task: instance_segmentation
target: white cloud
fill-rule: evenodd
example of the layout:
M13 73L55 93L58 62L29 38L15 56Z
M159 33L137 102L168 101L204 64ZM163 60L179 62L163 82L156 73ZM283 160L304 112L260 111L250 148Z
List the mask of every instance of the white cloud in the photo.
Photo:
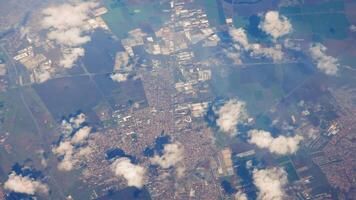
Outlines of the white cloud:
M124 52L117 52L115 59L115 63L114 70L119 71L119 70L123 70L124 68L124 70L128 67L130 67L129 64L130 57L128 53L126 51Z
M77 46L81 45L90 41L90 37L88 36L82 36L82 31L78 28L72 28L72 29L61 31L57 31L49 32L47 36L49 40L54 40L58 43L63 45L72 46Z
M250 48L250 46L247 35L244 29L242 28L237 28L239 29L233 28L232 27L229 31L230 34L233 40L239 44L246 50Z
M89 19L89 13L90 9L94 8L99 4L92 2L80 2L82 3L70 4L69 3L51 7L44 9L43 12L44 17L42 21L42 27L49 29L55 29L62 30L79 27L85 27L86 23L84 22Z
M215 111L215 112L218 116L218 118L216 122L219 127L220 131L227 133L228 133L232 136L237 134L237 125L246 121L248 117L248 115L246 109L246 103L242 101L239 101L235 99L231 99L222 106L219 110Z
M291 33L293 28L292 27L292 26L288 19L284 16L280 15L278 11L268 11L265 15L263 21L260 22L259 28L265 32L270 35L275 39L276 39L287 34Z
M79 2L77 3L68 3L50 7L45 9L42 11L43 17L41 24L42 28L49 30L47 35L48 39L55 41L58 44L68 49L67 52L63 52L63 56L60 62L60 65L66 68L71 68L74 64L76 60L80 57L84 55L84 49L78 47L88 42L91 38L87 33L90 29L90 27L86 21L90 18L89 14L90 10L98 6L98 3L92 2Z
M77 144L82 142L86 140L88 137L91 131L91 127L85 126L81 128L77 131L76 132L71 139L71 143L73 144Z
M244 193L240 191L239 191L235 194L235 198L233 199L238 200L248 200L247 195Z
M51 78L51 73L48 71L42 70L44 71L41 71L37 73L36 74L36 79L38 83L42 83L45 82Z
M337 59L331 56L326 55L326 52L327 48L323 45L320 43L315 43L310 46L309 51L314 62L316 62L317 66L318 69L328 75L336 75L339 69L339 65L340 66Z
M283 60L284 54L282 51L282 49L281 45L276 45L273 47L264 47L259 44L252 44L250 48L251 50L250 54L251 56L256 58L261 57L265 57L270 59L274 61L275 62L279 62Z
M78 59L79 58L85 55L85 50L82 48L67 48L61 53L63 53L62 57L60 61L60 65L65 68L72 68L75 63Z
M29 177L24 177L20 175L18 175L14 172L12 172L9 176L8 180L4 183L4 188L11 191L19 193L25 193L23 194L33 195L37 193L45 194L49 194L48 193L49 190L47 185L33 179Z
M128 80L128 75L130 74L118 73L114 73L110 75L110 77L113 81L120 82L124 82Z
M92 128L88 126L82 126L85 122L86 118L85 114L81 113L73 117L68 120L62 120L62 127L64 131L63 138L58 146L52 148L53 153L58 156L63 156L63 158L58 164L58 169L62 171L68 171L72 170L76 163L78 159L82 156L90 154L92 149L88 146L75 146L79 144L84 144L86 143L91 132Z
M290 49L297 51L301 51L301 45L296 42L295 40L292 40L288 38L284 40L283 45L285 48Z
M351 30L349 31L356 32L356 25L352 24L354 25L350 25L349 29Z
M75 161L73 158L74 150L74 146L69 142L71 141L62 141L59 145L58 147L54 147L52 150L53 153L58 156L64 156L62 160L60 161L58 165L58 169L62 171L68 171L72 170Z
M79 128L86 120L86 115L83 113L81 113L75 116L70 118L69 121L72 125L75 128Z
M272 137L271 133L263 130L250 130L248 134L250 138L248 142L251 144L255 144L256 145L260 148L266 148L272 153L283 155L286 154L291 154L295 153L298 149L299 148L299 144L303 138L301 137L303 136L296 135L293 137L280 136L276 137L277 138Z
M233 62L233 63L237 65L241 65L242 63L240 56L240 53L236 52L233 52L226 50L224 52L228 58L230 58Z
M234 42L235 42L239 45L234 46L237 50L250 52L250 56L254 58L260 58L262 57L270 59L274 61L275 62L279 62L283 60L284 54L282 50L282 46L277 44L273 47L265 47L260 44L256 43L249 43L247 35L245 30L242 28L234 29L236 28L230 28L229 32Z
M71 143L69 142L71 141L63 141L58 145L59 146L54 148L53 147L52 152L59 155L64 155L68 153L70 153L70 155L73 151L73 147Z
M120 158L116 160L115 160L112 165L112 169L116 176L120 176L127 180L127 185L129 186L133 186L141 189L144 184L145 175L146 171L145 168L142 167L138 165L132 164L130 160L127 158Z
M76 161L73 158L72 154L66 153L64 156L63 160L61 160L58 164L57 168L59 169L57 170L64 171L70 171L72 170L74 166Z
M184 159L184 151L183 146L179 143L172 143L170 144L166 144L164 147L163 155L161 156L155 155L151 160L151 161L153 164L157 164L163 168L166 169L176 165L177 164Z
M253 174L254 183L258 190L258 195L257 199L260 200L283 200L286 195L284 189L285 185L288 183L287 176L286 172L283 169L279 168L272 168L270 169L255 170L254 169Z

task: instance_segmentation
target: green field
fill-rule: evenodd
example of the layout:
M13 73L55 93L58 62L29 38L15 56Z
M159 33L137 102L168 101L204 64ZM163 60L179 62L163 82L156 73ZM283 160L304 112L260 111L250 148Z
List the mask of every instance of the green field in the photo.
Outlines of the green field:
M221 25L225 23L225 19L224 12L221 6L221 5L218 4L218 0L196 0L197 3L203 7L207 15L210 25L215 26Z
M152 3L144 3L137 5L130 4L129 1L117 2L112 1L114 0L107 0L105 3L109 11L103 15L103 18L106 22L114 34L121 39L127 36L127 32L136 28L140 27L140 25L144 24L152 26L152 28L157 28L162 24L164 17L167 17L163 11L168 8L168 4Z
M283 7L279 10L281 14L286 15L291 21L294 28L294 34L298 36L305 35L309 35L314 34L316 37L338 39L345 39L347 36L347 32L350 25L346 16L343 12L345 8L344 2L340 1L332 1L328 2L324 2L323 4L303 4L302 6L294 7Z

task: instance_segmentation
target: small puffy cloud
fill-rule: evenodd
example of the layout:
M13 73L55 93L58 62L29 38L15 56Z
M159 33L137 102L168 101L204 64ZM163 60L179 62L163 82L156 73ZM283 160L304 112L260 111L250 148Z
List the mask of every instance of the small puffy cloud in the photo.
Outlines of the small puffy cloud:
M68 153L67 152L64 156L63 160L61 160L58 164L57 168L59 169L57 170L64 171L71 171L73 168L76 161L73 158L72 154Z
M273 47L263 47L259 44L252 44L250 48L251 50L250 55L257 58L260 57L265 57L270 59L274 61L275 62L279 62L283 60L284 54L282 51L282 49L281 45L276 45Z
M52 152L59 155L64 155L68 153L72 153L73 151L73 145L69 142L71 141L63 141L58 145L59 146L54 148L53 147Z
M336 75L339 69L339 65L340 66L337 59L331 56L326 55L326 52L327 48L323 45L320 43L315 43L310 46L309 51L311 55L312 58L317 65L317 68L321 71L328 75Z
M240 56L241 55L237 52L233 52L226 50L224 50L225 55L226 53L227 58L231 59L232 60L234 64L239 65L243 64L242 63Z
M69 121L72 125L75 128L79 128L86 120L86 115L83 113L81 113L75 116L70 118Z
M145 175L146 171L145 168L142 167L138 165L131 163L130 159L126 158L119 158L112 163L111 167L116 176L118 176L122 177L127 180L127 185L129 186L133 186L138 188L142 188L144 184Z
M86 23L85 22L89 17L90 9L94 8L99 4L92 2L80 2L82 3L69 4L69 3L56 6L49 7L43 10L44 17L41 24L42 24L43 28L58 30L62 30L79 27L85 27Z
M120 82L124 82L128 80L128 75L130 74L118 73L114 73L110 75L110 77L113 81Z
M86 140L88 137L91 131L91 127L85 126L81 128L77 131L75 133L71 139L71 143L74 144L78 144Z
M75 161L73 158L74 150L74 146L69 142L71 141L62 141L59 145L58 147L54 147L52 150L53 153L58 156L63 156L63 159L59 162L58 167L59 170L64 171L68 171L72 170Z
M278 155L292 154L296 152L299 148L299 145L302 139L303 139L302 136L297 135L293 137L280 136L276 137L277 138L272 137L271 133L263 130L250 130L248 134L250 138L248 142L251 144L255 144L256 145L260 148L267 148L271 153L280 154Z
M178 163L183 160L184 156L184 150L183 146L179 143L172 143L170 144L166 144L164 147L163 155L161 156L155 155L151 160L151 161L153 164L157 164L163 168L166 169L176 165Z
M82 31L78 28L72 28L72 29L60 31L57 31L49 32L47 36L49 40L54 40L58 43L64 45L73 46L77 46L81 45L90 41L90 37L88 36L82 36Z
M283 45L285 48L290 49L297 51L301 51L301 45L297 43L298 42L292 40L288 38L284 40Z
M246 103L242 101L239 101L235 99L232 99L227 102L219 109L215 112L218 116L218 117L216 122L219 127L220 131L230 134L232 136L237 134L237 126L239 123L243 123L247 120L248 116L246 109Z
M62 58L60 61L60 65L66 68L71 68L74 64L76 60L80 57L84 55L84 49L79 47L88 42L91 38L87 33L90 29L90 28L87 22L90 17L89 14L90 10L98 6L98 3L92 2L78 2L76 3L68 3L49 7L43 10L42 13L43 17L41 23L41 28L48 30L47 38L54 41L66 49L63 53Z
M118 52L116 55L115 60L115 64L114 68L116 71L121 70L122 70L128 67L130 58L128 53L126 52Z
M244 193L240 191L239 191L235 194L234 199L237 200L248 200L247 195Z
M253 173L253 177L254 183L258 190L258 194L257 199L260 200L283 200L286 195L284 189L285 185L288 183L287 176L286 172L283 169L279 168L269 168L271 169L254 170Z
M67 135L71 133L76 129L80 128L85 122L87 117L86 116L84 113L80 113L68 119L63 119L61 125L62 131L68 134L65 135Z
M278 11L268 11L265 15L263 21L260 23L259 28L265 32L270 35L275 39L277 39L282 36L283 36L292 32L292 26L288 19L284 16L280 15Z
M86 156L91 154L93 149L91 147L87 146L87 147L82 148L81 147L77 153L78 156Z
M256 43L249 43L247 35L245 30L242 28L234 29L236 28L230 28L229 32L234 42L238 44L234 46L236 49L241 51L241 50L249 52L251 57L256 58L261 58L261 57L270 59L274 61L275 62L279 62L283 60L284 54L282 50L282 46L280 45L276 45L273 47L265 47L260 44Z
M356 25L352 24L354 25L350 25L349 29L350 29L351 32L356 32Z
M65 68L72 68L72 67L77 60L85 54L85 50L82 48L68 48L63 51L62 59L60 61L60 65Z
M42 182L36 180L29 177L25 177L20 175L18 175L14 172L12 172L9 176L8 180L4 183L4 188L7 190L19 193L22 193L30 195L35 195L36 193L47 194L49 190L47 185L42 183Z
M51 73L48 71L44 70L39 72L36 74L36 79L38 83L42 83L45 82L51 78Z
M68 171L72 170L76 163L79 157L90 154L92 149L88 146L81 145L86 143L91 132L92 128L88 126L83 126L84 122L85 124L86 116L82 113L73 117L68 120L62 120L62 127L64 131L63 137L58 146L52 147L52 151L54 154L63 158L58 164L58 169L62 171Z
M241 45L244 49L249 49L250 47L250 46L245 30L242 28L237 28L239 29L233 28L232 27L229 31L229 33L234 41Z

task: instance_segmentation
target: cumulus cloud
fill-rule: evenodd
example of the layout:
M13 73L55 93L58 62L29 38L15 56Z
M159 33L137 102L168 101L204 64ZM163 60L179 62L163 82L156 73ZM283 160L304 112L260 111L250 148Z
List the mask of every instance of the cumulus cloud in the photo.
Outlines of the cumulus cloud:
M166 169L176 165L177 164L184 159L184 150L183 146L179 143L172 143L170 144L166 144L164 147L163 155L161 156L155 155L151 160L151 161L153 164L157 164L163 168Z
M276 138L272 137L271 133L263 130L250 130L248 134L250 138L248 142L251 144L255 144L256 145L260 148L266 148L272 153L283 155L288 154L292 154L296 152L299 148L299 144L303 138L302 137L302 136L297 135L292 137L280 136L276 137Z
M283 61L284 54L282 51L282 46L280 45L276 45L273 47L264 47L259 44L252 44L250 50L251 48L251 53L250 53L252 57L264 57L269 58L275 62L280 62L282 59Z
M258 197L256 197L260 200L282 200L286 195L284 189L285 185L288 183L287 176L286 172L283 169L279 168L269 168L271 169L254 170L253 173L253 177L254 183L258 190Z
M63 45L74 46L82 45L83 44L90 41L90 37L88 36L82 36L81 30L77 28L73 28L68 30L62 31L57 31L49 32L47 36L49 40L54 40L58 43Z
M72 127L75 128L79 128L86 120L86 115L83 113L81 113L77 115L73 117L72 117L68 120ZM64 119L64 123L66 122Z
M288 38L284 40L283 45L285 48L290 49L297 51L301 51L301 45L299 44L295 41Z
M217 124L219 127L220 131L227 133L228 133L232 136L237 134L237 126L239 123L243 123L247 120L248 116L246 109L246 103L242 101L239 101L235 99L232 99L227 102L219 109L214 112L218 115Z
M4 188L7 190L19 193L25 193L23 194L33 195L37 193L45 194L49 194L48 193L49 190L47 185L41 182L26 176L17 175L14 171L9 176L8 180L4 183Z
M265 32L270 35L275 39L276 39L287 34L291 33L293 28L292 27L292 26L288 19L284 16L280 15L278 11L268 11L265 15L263 21L260 23L259 28Z
M130 58L129 54L125 51L126 52L118 52L116 55L115 60L115 64L114 69L117 71L127 69L125 68L130 67L129 64Z
M75 62L81 57L85 55L85 50L82 48L67 48L61 53L63 53L62 58L60 61L60 65L65 68L72 68Z
M247 195L244 193L240 191L238 191L235 195L235 200L248 200Z
M88 137L91 131L91 127L85 126L81 128L77 131L76 132L71 139L71 143L74 144L78 144L86 140Z
M141 189L144 184L145 175L146 171L145 168L142 167L138 165L131 163L130 159L126 158L119 158L112 163L112 171L116 174L114 175L122 177L127 180L127 185L129 186L133 186Z
M336 75L339 69L339 65L340 66L337 59L331 56L326 55L326 52L327 48L323 45L320 43L315 43L310 46L309 51L311 55L312 58L317 65L317 68L321 71L328 75Z
M59 162L58 166L57 166L59 170L64 171L69 171L73 169L73 164L74 166L75 161L73 158L74 150L74 146L68 141L63 141L65 142L61 142L58 147L54 147L52 150L53 153L58 156L63 156L63 159Z
M81 144L85 144L91 132L92 128L88 126L83 126L84 122L85 124L86 116L82 113L67 120L63 120L62 127L64 132L63 137L58 146L52 148L52 151L55 155L63 157L61 161L60 161L58 165L58 169L62 171L68 171L72 170L77 161L77 157L78 157L90 154L91 150L90 146L84 146Z
M284 54L282 50L282 46L277 44L275 46L269 47L265 47L260 44L256 43L249 43L248 38L246 32L243 28L230 28L229 32L234 42L238 44L234 46L236 49L241 51L245 51L249 52L251 57L256 58L261 58L261 57L270 59L274 61L275 62L279 62L283 60Z
M63 56L60 62L60 65L66 68L71 68L74 64L76 60L80 57L84 55L84 49L78 47L90 41L90 37L87 33L90 28L87 21L90 17L89 16L90 10L98 6L98 3L92 2L79 2L77 3L68 3L50 7L47 8L42 11L43 17L41 23L42 28L49 30L47 38L54 41L58 44L67 48L73 48L73 49L63 53Z
M233 28L232 27L229 31L229 33L234 41L241 45L244 49L249 49L250 47L250 46L247 35L244 29L242 28L237 28L239 29Z
M224 50L225 55L226 53L227 58L231 59L232 60L234 64L238 65L242 64L241 57L240 59L240 54L237 52L233 52L226 50Z
M114 73L110 75L110 77L113 81L120 82L124 82L128 80L128 75L130 74L118 73Z

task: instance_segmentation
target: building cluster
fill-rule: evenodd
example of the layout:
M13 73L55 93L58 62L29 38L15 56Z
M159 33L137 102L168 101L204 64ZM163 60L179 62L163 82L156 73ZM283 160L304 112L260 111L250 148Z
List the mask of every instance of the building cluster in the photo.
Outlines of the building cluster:
M14 60L19 62L25 66L26 68L30 73L30 80L32 84L34 82L41 83L48 80L52 75L55 71L55 70L52 66L52 60L48 58L43 54L41 53L37 53L35 48L31 45L27 47L18 51L16 56L13 57ZM19 77L19 85L23 85L22 77Z
M53 52L54 49L60 49L65 52L71 49L62 49L62 47L57 47L53 41L47 39L43 40L40 38L39 34L30 32L25 35L27 42L27 47L17 51L13 58L16 61L20 63L27 69L29 73L29 77L24 77L21 74L18 78L18 84L22 85L34 83L41 83L47 81L58 73L62 72L57 61L58 57ZM92 17L86 21L90 31L99 28L110 30L102 18L101 15L105 14L108 10L104 7L100 7L100 8L93 10L91 15ZM29 79L29 83L24 83L23 79L26 80Z

